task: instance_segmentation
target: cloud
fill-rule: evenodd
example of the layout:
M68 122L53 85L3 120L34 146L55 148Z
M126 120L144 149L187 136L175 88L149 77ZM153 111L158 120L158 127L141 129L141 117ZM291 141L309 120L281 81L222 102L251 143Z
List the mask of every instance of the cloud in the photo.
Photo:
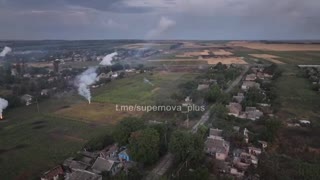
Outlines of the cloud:
M164 33L170 30L170 35L166 37L190 39L202 38L203 39L230 38L229 34L239 39L249 37L265 38L269 37L276 38L285 36L295 38L320 37L320 25L319 21L320 13L320 0L263 0L89 0L56 0L52 1L44 0L0 0L0 38L5 39L9 39L13 38L18 39L48 39L46 38L72 39L135 38L146 38L145 32L152 28L152 30L146 34L148 38L159 38L164 37ZM162 16L171 18L168 20L164 20L155 27L154 23Z
M171 28L176 25L176 22L166 17L161 17L161 18L156 28L153 29L147 33L146 38L150 39L152 38L156 38L160 37L160 36Z

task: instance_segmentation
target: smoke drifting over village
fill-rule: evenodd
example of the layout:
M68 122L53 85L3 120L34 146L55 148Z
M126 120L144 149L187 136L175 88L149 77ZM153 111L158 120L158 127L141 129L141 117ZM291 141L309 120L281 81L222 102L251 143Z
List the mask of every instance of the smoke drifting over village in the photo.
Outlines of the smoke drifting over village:
M119 55L117 54L119 53L116 52L106 55L100 63L100 65L107 66L112 65L111 61L113 60L113 57Z
M8 101L2 98L0 98L0 119L2 119L2 114L3 110L7 108L8 104Z
M97 72L98 66L94 66L96 67L89 67L88 69L78 76L77 77L75 83L78 88L78 94L84 97L88 100L89 104L91 103L91 95L90 86L94 84L95 82L99 80ZM111 61L112 61L114 56L118 55L117 52L115 52L105 56L101 62L100 65L105 66L112 65Z
M5 57L6 55L12 51L13 50L9 47L5 46L1 53L0 52L0 57Z

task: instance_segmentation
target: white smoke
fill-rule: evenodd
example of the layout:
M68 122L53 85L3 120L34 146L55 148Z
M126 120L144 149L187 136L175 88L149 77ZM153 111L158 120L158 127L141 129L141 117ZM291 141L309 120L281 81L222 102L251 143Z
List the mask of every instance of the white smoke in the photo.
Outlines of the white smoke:
M100 63L100 65L106 66L111 65L112 65L111 61L113 60L114 56L117 56L118 54L119 53L116 52L106 55Z
M9 47L5 46L1 53L0 52L0 57L5 57L6 55L12 51L13 50Z
M149 85L154 86L154 84L150 82L147 78L144 78L144 83L151 84Z
M0 98L0 116L1 116L3 111L8 105L8 101L2 98Z
M87 99L90 104L91 102L91 97L90 86L96 82L98 80L96 71L98 67L90 67L76 78L76 84L78 87L78 92L79 94Z
M78 94L84 97L88 100L89 104L91 103L91 95L90 86L94 84L95 82L99 80L97 72L98 67L89 67L88 69L76 77L75 85L78 87ZM115 52L105 56L103 60L101 61L100 65L107 66L107 65L111 65L111 60L112 62L113 57L117 55L117 52Z
M167 31L172 27L176 25L176 22L166 17L161 17L161 18L156 28L155 28L148 32L146 37L149 39L153 38L157 38L158 37L162 34Z

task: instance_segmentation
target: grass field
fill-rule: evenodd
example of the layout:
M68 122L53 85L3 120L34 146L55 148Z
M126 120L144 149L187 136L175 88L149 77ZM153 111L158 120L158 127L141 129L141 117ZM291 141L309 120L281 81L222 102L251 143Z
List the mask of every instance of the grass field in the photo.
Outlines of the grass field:
M320 99L320 95L317 93L311 90L311 83L306 79L302 77L298 77L297 75L299 71L298 67L291 65L292 66L286 65L279 66L284 70L283 75L276 81L276 85L279 101L281 105L278 115L282 118L294 118L296 117L300 119L307 119L314 120L319 119Z
M89 140L102 134L110 132L111 126L97 125L69 119L57 117L50 113L55 111L60 108L75 102L76 100L72 97L66 98L50 100L40 103L40 113L38 113L35 105L27 107L22 107L12 110L7 110L5 114L6 121L0 122L0 165L1 179L34 179L39 176L43 172L63 162L64 159L73 155Z
M115 104L107 103L93 103L89 104L86 102L82 103L76 104L66 108L56 111L55 114L56 116L60 116L69 118L90 123L99 124L109 124L114 125L118 122L125 117L132 116L141 116L142 114L143 113L135 112L126 112L116 111L116 106Z
M177 88L179 84L195 78L198 74L177 73L163 72L159 72L152 75L146 73L144 74L138 74L132 77L114 81L99 89L94 92L94 96L93 101L98 102L104 102L116 104L149 104L154 102L154 98L161 94L164 98L170 96ZM153 86L144 82L144 78L146 78L155 85Z

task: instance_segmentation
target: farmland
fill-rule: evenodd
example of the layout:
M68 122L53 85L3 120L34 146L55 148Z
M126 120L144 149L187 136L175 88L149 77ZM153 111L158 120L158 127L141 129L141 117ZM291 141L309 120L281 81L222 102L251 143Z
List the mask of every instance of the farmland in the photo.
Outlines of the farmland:
M27 107L20 107L6 113L7 121L0 122L0 134L1 138L0 145L0 171L3 179L13 179L15 178L28 179L39 176L39 172L43 172L59 163L64 159L70 156L72 156L89 140L100 135L101 134L108 133L109 127L102 125L98 126L84 122L76 121L66 118L57 117L50 113L72 103L76 103L73 98L69 96L68 100L56 99L40 103L40 113L38 113L35 105Z
M283 75L276 81L276 85L277 91L279 98L280 108L278 113L281 118L289 118L298 117L301 119L318 119L318 111L320 108L320 96L315 92L311 90L310 85L311 86L307 79L297 76L299 73L299 69L294 66L284 65L280 66L283 70Z
M134 77L122 79L111 83L101 88L96 90L94 93L93 101L98 102L104 102L118 104L149 104L154 102L154 98L160 94L163 94L163 96L171 96L167 92L169 91L174 92L178 85L191 79L197 76L197 74L178 73L162 72L158 72L151 75L146 73L142 74L135 75ZM153 86L144 82L144 78L146 78L155 85ZM153 90L158 89L157 92Z

